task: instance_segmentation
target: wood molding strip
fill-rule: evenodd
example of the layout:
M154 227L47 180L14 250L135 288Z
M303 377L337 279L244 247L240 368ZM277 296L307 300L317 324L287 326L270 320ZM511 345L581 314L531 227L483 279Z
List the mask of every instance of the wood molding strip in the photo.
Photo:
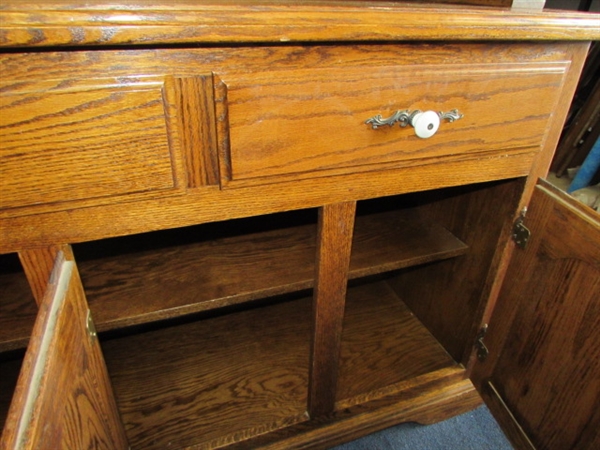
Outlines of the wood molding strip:
M218 154L221 186L228 183L232 176L231 161L230 142L229 117L227 90L227 85L215 74L213 74L214 97L216 128Z
M51 5L46 2L6 1L0 14L0 47L24 47L111 45L150 45L184 43L215 43L248 42L267 43L319 41L324 42L355 41L446 40L483 39L524 40L535 39L556 40L599 40L598 14L570 12L545 12L517 9L512 11L505 8L471 8L451 9L442 5L431 7L414 5L384 6L377 5L367 6L361 2L302 3L298 5L257 3L209 5L195 2L181 3L175 9L172 3L156 1L133 5L127 10L116 7L109 9L101 2L72 3Z
M187 188L194 188L219 184L219 174L217 152L217 140L212 75L203 76L183 77L168 77L166 83L172 84L171 88L167 88L167 92L172 92L176 118L175 132L179 138L180 147L183 154L187 177Z

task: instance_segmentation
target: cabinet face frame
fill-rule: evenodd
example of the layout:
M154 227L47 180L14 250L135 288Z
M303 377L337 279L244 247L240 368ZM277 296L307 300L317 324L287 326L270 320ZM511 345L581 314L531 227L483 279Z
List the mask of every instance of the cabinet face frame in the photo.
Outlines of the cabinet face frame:
M542 115L550 133L542 140L539 128L535 139L520 137L516 149L510 143L494 144L493 149L467 152L451 134L461 126L476 129L473 114L441 129L437 135L422 142L430 149L424 154L418 152L407 159L377 162L375 158L358 159L349 166L320 170L321 162L308 171L274 178L272 183L220 189L216 180L215 155L205 149L221 146L227 135L220 127L224 101L219 94L223 83L235 83L239 73L246 71L257 77L268 70L307 76L313 86L320 83L315 72L327 75L331 72L357 76L373 67L397 67L409 75L415 71L410 66L427 65L427 80L434 77L432 70L445 64L444 55L462 68L491 67L492 72L507 70L524 83L524 93L535 96L536 89L527 88L528 75L533 75L551 96L558 112L572 99L570 95L554 95L553 88L569 93L572 76L584 43L463 42L424 44L421 52L419 43L400 42L389 44L280 46L223 48L94 50L3 54L0 58L7 79L27 84L28 77L36 80L55 79L51 84L36 81L34 93L48 97L62 84L80 83L79 89L86 89L86 79L94 83L108 72L123 84L136 83L132 73L144 73L152 85L152 96L157 98L159 86L163 86L165 111L172 150L175 187L126 193L105 189L100 197L11 208L0 211L0 252L19 252L26 248L45 247L66 242L71 244L104 238L290 210L508 178L527 176L538 154L553 150L553 139L562 122L554 112L548 117L549 102ZM503 119L522 130L525 126L518 120L513 120L510 107L518 98L504 85L507 95L493 94L494 98L509 97L501 112L493 111L494 101L485 112L497 132ZM416 137L407 129L370 129L358 111L355 125L372 139L384 139L384 134L408 138L414 151ZM406 105L399 99L390 98L381 111L397 108L437 108L441 101L436 97ZM189 122L190 113L211 100L215 103L215 116ZM26 88L8 87L3 95L24 97ZM455 143L450 155L444 143L449 140ZM449 99L446 106L453 109L459 99ZM484 82L486 76L467 76ZM463 84L455 81L453 94ZM354 94L354 108L361 107ZM75 78L70 67L78 67ZM217 131L209 126L217 120ZM61 179L61 190L69 184ZM380 111L378 107L364 116ZM298 86L288 87L293 93ZM227 161L219 160L220 167Z
M56 296L48 294L42 302L42 312L34 331L34 336L40 336L45 335L50 341L44 344L44 339L33 339L34 344L29 352L25 362L25 369L23 370L16 397L17 404L21 402L21 407L25 405L30 401L30 407L34 410L43 406L36 402L35 396L30 389L37 389L39 394L38 399L42 399L44 394L48 394L47 388L53 384L52 382L37 384L31 383L36 367L51 368L54 357L46 355L47 359L44 362L44 351L40 355L43 345L47 345L47 351L54 349L54 343L47 333L52 330L50 311L62 311L60 304L64 305L73 302L77 307L78 318L80 319L85 316L85 299L81 290L81 285L74 266L69 270L69 264L60 263L57 267L62 267L58 271L66 275L71 269L72 283L67 282L59 276L54 277L54 294L65 294ZM157 221L153 224L144 224L143 227L152 227L171 226L192 220L197 220L196 211L194 208L199 209L203 203L198 200L217 199L217 194L212 193L203 197L191 194L186 196L187 200L180 200L180 204L175 201L175 205L171 207L180 211L187 210L191 216L179 216L175 215L170 222L163 218L162 221ZM549 148L554 146L554 143L558 137L559 129L558 123L562 123L561 114L559 113L553 123L552 130L544 144L544 148L541 158L537 158L534 162L534 168L530 173L530 181L528 181L524 198L528 197L527 196L528 189L533 189L533 183L537 174L543 173L549 162L551 155ZM389 195L401 187L397 184L393 184L392 179L393 172L384 176L379 180L374 180L363 178L360 179L364 185L363 190L361 196L372 196ZM202 220L208 221L213 220L221 214L215 210L223 210L234 205L241 205L243 200L255 195L256 191L248 190L237 198L229 194L218 193L220 199L225 198L224 202L218 204L218 207L212 206L213 210L207 213L203 212ZM297 198L294 203L287 200L283 201L284 196L287 197L288 193L274 193L273 198L268 200L271 203L278 203L287 207L292 207L304 202L313 205L321 205L325 200L325 196L317 195L314 189L312 194L305 197ZM17 420L19 428L23 430L22 433L15 433L18 439L22 439L24 443L30 439L35 439L36 433L36 422L31 422L25 423L21 426ZM342 188L327 183L323 180L321 188L331 188L333 192L333 197L338 201L346 200L349 194ZM49 220L41 227L49 230L57 227L57 224L61 223L65 215L58 214L39 218L40 221ZM271 205L266 205L267 201L263 201L263 204L256 205L252 204L252 211L246 205L244 211L240 214L248 214L253 213L258 214L270 211ZM99 384L106 382L107 378L103 362L86 374L93 378L99 376L102 380ZM116 206L112 205L106 209L111 210L113 215L108 214L105 218L107 222L123 215L122 206ZM506 176L501 167L494 171L490 166L498 163L488 163L485 170L489 170L488 177L495 177ZM140 231L140 225L130 225L135 221L136 223L140 222L139 216L130 213L130 223L127 232L131 232ZM87 336L85 329L85 319L74 322L74 328L73 332L77 332L83 336ZM531 164L529 158L520 166L514 170L513 176L525 174ZM100 404L113 398L111 392L104 392L97 398L98 402L94 402L94 405ZM113 416L116 412L116 408L109 405L107 414L111 417L110 423L116 424L119 423L118 416ZM566 87L560 101L562 107L566 107L567 102L571 96L570 88ZM92 355L95 359L100 353L96 344L95 350L86 347L82 350L85 354ZM465 184L482 180L470 175L464 175L466 177L458 182ZM16 412L11 411L9 420L15 420L14 417L19 417L23 414L18 405L13 407ZM43 370L43 376L42 381L46 381L55 376L48 371ZM307 187L307 183L299 183L295 185L294 191L301 192L303 187ZM121 448L121 437L115 436L116 443L111 444L113 448ZM145 211L143 202L131 206L138 211ZM424 171L420 178L425 179L430 179L431 172ZM68 214L85 214L82 209L75 211L69 211ZM417 189L422 189L431 188L431 185L417 185ZM404 183L411 186L410 190L416 188L410 182L405 180ZM12 230L18 229L20 225L17 220ZM61 321L62 314L59 314L61 317L56 317L55 325ZM57 286L61 286L59 280L63 280L63 288L58 290ZM13 425L7 425L5 429L15 429ZM582 51L579 51L579 62L582 61ZM76 433L70 438L77 438L82 437ZM80 218L80 223L86 222L86 218ZM571 80L570 85L574 88L575 81ZM575 55L575 62L574 66L577 67L577 55ZM79 239L83 240L91 238L87 236ZM115 227L119 226L115 219L114 224ZM60 352L56 353L57 358L61 356ZM71 361L71 367L78 367L77 363L73 366ZM20 237L26 243L26 237ZM49 237L53 242L57 238ZM54 336L61 333L53 332ZM453 172L450 167L447 172ZM193 208L185 208L185 206L191 207L193 203ZM492 286L489 291L494 291ZM73 229L78 228L74 224ZM85 343L85 339L79 342ZM448 179L444 182L449 184ZM19 400L29 398L30 400ZM99 413L100 417L104 412ZM105 233L103 229L100 233ZM38 421L40 416L36 416ZM405 173L400 171L399 174ZM212 204L216 205L217 201ZM484 293L486 296L489 292ZM56 241L60 242L60 238ZM69 389L68 385L65 389Z
M116 405L99 343L93 327L79 275L69 246L64 246L57 255L48 286L40 305L40 310L32 333L31 344L26 353L0 443L3 449L64 448L86 448L127 449L128 445Z

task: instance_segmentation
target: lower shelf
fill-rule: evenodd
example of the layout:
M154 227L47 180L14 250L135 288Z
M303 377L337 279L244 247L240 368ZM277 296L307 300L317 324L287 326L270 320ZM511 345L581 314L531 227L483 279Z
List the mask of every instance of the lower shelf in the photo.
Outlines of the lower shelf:
M119 407L131 447L137 449L179 448L197 443L218 440L222 444L267 432L305 419L306 392L310 338L310 302L287 302L144 333L130 337L111 340L102 344L103 350Z
M199 444L211 448L251 439L270 432L310 421L306 413L312 306L310 296L261 306L241 311L104 341L103 349L130 444L133 449L176 448ZM372 401L381 402L401 390L404 382L446 368L460 368L403 304L384 280L349 288L345 318L338 395L339 408Z
M395 384L456 364L443 348L418 320L398 297L385 281L360 285L349 290L345 313L337 396L337 403L339 408L367 402L395 392L396 388Z

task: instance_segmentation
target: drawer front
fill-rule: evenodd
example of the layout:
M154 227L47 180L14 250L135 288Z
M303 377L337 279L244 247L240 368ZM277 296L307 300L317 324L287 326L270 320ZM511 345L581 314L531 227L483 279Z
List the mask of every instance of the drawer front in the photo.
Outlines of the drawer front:
M176 184L175 158L169 140L162 80L97 79L77 80L62 79L54 82L12 82L0 97L0 174L0 210L22 207L41 207L58 204L67 205L75 201L84 201L93 205L104 199L173 189Z
M222 171L222 184L231 187L281 181L294 178L337 175L349 172L380 170L391 167L438 162L442 158L478 158L526 149L539 150L568 68L568 62L542 63L492 63L410 66L394 65L228 74L223 81L227 85L228 147L221 149L221 160L227 162ZM374 129L366 120L377 115L389 117L399 110L430 110L447 112L456 109L463 114L462 118L453 122L443 120L436 134L426 139L418 138L412 126L386 125Z

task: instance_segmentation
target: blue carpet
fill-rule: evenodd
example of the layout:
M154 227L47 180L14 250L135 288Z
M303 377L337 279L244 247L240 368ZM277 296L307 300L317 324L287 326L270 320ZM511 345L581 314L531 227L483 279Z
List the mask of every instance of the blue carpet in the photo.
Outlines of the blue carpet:
M486 407L482 406L472 411L433 425L421 425L413 423L407 423L399 425L333 448L333 450L484 450L512 450L513 448Z

